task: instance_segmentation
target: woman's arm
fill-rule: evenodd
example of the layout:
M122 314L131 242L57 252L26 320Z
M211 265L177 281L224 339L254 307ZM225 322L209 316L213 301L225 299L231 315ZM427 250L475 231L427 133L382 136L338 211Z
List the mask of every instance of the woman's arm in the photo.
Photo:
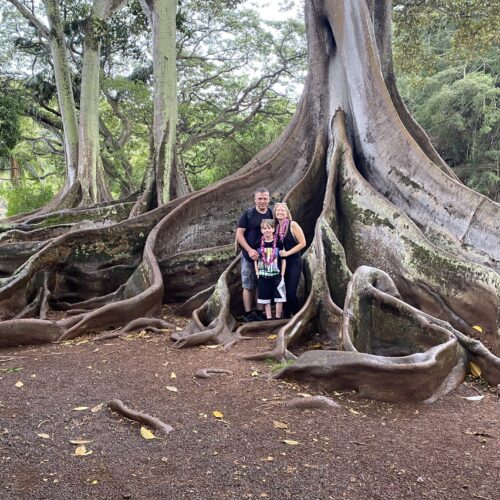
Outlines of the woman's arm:
M301 251L306 246L306 242L304 234L301 228L296 221L292 221L290 228L292 234L297 241L296 245L287 251L285 250L280 251L280 256L285 257L292 255Z

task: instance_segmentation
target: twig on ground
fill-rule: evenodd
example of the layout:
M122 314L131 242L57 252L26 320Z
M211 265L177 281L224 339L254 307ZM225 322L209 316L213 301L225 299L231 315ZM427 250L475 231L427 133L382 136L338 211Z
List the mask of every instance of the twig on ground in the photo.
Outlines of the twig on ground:
M0 363L12 361L16 361L20 359L27 359L27 357L19 357L15 356L13 357L6 357L4 358L0 357Z
M174 430L171 426L148 414L136 411L131 409L125 405L120 399L115 399L107 403L108 407L112 410L118 413L127 418L152 427L163 432L167 435Z

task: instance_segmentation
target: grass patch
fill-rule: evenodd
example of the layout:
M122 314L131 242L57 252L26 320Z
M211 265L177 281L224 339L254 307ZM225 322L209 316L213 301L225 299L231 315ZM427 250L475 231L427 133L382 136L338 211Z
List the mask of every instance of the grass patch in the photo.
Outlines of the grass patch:
M268 358L263 361L266 365L270 366L270 370L272 374L273 373L290 366L294 364L294 360L287 360L280 362L278 362L270 358Z
M8 374L21 372L23 368L19 367L11 367L9 368L0 368L0 373L4 373Z

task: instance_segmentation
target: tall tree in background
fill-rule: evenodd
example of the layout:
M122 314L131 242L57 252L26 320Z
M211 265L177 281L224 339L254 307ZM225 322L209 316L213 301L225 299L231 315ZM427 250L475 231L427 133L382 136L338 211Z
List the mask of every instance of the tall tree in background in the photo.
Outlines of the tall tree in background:
M141 211L146 211L152 206L152 198L156 196L155 205L160 206L178 196L188 192L188 185L180 182L180 177L176 175L175 152L177 126L177 83L176 60L176 0L140 0L141 5L148 18L152 30L153 50L153 130L151 158L144 177L142 194L131 213L132 217Z

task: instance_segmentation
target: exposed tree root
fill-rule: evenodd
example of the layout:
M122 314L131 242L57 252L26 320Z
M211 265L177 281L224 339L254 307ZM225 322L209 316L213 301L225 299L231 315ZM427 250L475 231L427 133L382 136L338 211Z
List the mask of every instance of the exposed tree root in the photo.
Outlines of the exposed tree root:
M92 339L93 342L98 342L110 340L116 338L121 338L122 334L122 333L119 329L118 331L106 332L97 336Z
M148 329L154 331L159 330L174 329L175 331L176 325L170 322L165 321L161 319L157 318L145 317L147 318L138 318L131 321L121 329L122 334L134 331L144 329Z
M217 368L204 368L196 371L194 375L197 378L203 378L201 379L211 378L216 375L232 375L233 372L229 370Z
M122 401L118 399L114 399L108 403L108 407L112 410L127 418L161 431L162 432L167 435L174 430L171 426L152 416L148 414L136 411L132 409L125 405Z
M340 405L330 398L323 396L310 396L312 397L300 398L294 398L285 402L286 407L301 409L311 409L334 408L341 408L341 405Z

